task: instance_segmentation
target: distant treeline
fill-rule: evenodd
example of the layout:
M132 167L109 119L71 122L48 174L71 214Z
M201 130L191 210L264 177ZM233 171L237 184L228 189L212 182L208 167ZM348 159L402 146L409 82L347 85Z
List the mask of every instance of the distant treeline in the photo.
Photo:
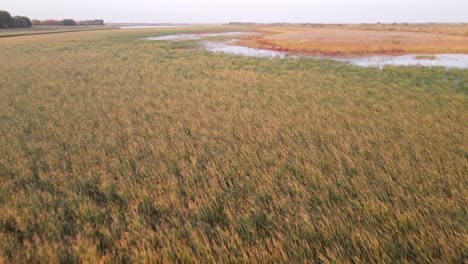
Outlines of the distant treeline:
M104 25L104 20L98 20L100 19L92 20L76 21L72 19L65 19L61 20L42 20L44 21L37 20L33 20L32 23L35 26L71 26L90 25Z
M382 27L387 26L442 26L463 26L468 25L468 23L460 22L462 23L434 23L430 22L426 23L408 23L404 22L396 23L397 22L391 23L383 23L379 22L373 23L350 23L346 24L340 23L327 24L321 23L289 23L285 22L267 23L245 22L229 22L228 25L235 26L285 26L289 27L298 26L310 26L317 27L340 26L378 26Z
M16 16L12 17L10 13L6 11L0 10L0 28L27 28L32 26L31 20L27 17L23 16Z

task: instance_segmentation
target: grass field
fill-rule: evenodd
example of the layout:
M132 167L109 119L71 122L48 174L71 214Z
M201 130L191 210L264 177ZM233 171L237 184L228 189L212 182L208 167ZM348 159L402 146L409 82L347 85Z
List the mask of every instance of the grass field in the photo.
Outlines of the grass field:
M362 26L357 25L351 26L330 26L322 27L264 27L260 30L268 34L254 37L247 41L242 42L245 46L260 47L275 50L308 53L317 53L327 55L355 55L378 54L408 54L423 53L428 54L457 53L468 54L468 26L457 28L450 30L445 27L427 26L423 27L397 26Z
M382 70L356 67L325 60L244 58L210 53L195 48L194 42L146 42L139 37L180 32L184 29L145 29L141 30L114 30L5 38L0 41L0 263L42 263L209 262L409 263L465 263L467 258L468 150L468 70L448 70L441 68L387 67ZM225 30L229 28L197 28L198 32Z

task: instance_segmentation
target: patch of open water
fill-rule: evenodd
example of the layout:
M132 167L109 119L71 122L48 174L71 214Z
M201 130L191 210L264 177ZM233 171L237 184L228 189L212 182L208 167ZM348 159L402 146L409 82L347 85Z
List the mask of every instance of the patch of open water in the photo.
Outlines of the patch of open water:
M335 60L347 62L356 65L366 67L383 67L387 65L400 66L413 66L436 67L456 68L460 68L464 69L468 68L468 54L444 54L430 55L423 58L419 55L412 55L390 56L376 55L363 57L349 58L339 58Z
M234 36L249 35L256 34L258 33L248 32L227 32L223 33L213 33L191 34L186 34L166 35L153 37L149 37L145 38L146 40L159 41L173 41L194 40L199 40L210 37L225 37Z
M203 41L202 44L204 49L213 52L220 53L224 53L234 55L251 57L268 58L285 58L292 55L285 52L282 52L265 49L252 48L243 46L227 44L222 42L207 41Z

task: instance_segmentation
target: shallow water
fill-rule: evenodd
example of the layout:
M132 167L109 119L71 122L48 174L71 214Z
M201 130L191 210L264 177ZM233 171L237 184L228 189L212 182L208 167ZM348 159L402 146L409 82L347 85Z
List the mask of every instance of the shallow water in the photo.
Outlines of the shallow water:
M266 58L299 58L322 59L329 59L342 62L364 67L383 67L388 65L399 66L413 66L436 67L457 68L468 69L468 54L440 54L432 56L410 55L393 56L373 55L358 57L337 57L310 55L303 55L257 48L253 48L232 44L237 39L232 39L228 42L210 41L202 41L201 44L204 49L212 52L229 54L239 56ZM236 36L254 34L258 34L251 32L228 32L226 33L188 34L170 35L146 38L147 40L168 41L193 40L201 40L209 37Z
M379 55L363 57L353 58L339 58L335 60L347 62L356 65L366 67L382 67L387 65L400 66L416 66L435 67L458 68L468 68L468 55L464 54L441 54L437 55L434 55L434 58L417 58L421 55L412 55L390 56L379 56Z
M173 28L184 27L182 26L171 26L167 25L169 26L121 26L118 28L123 29L138 29L155 28Z
M227 32L223 33L215 33L193 34L186 34L166 35L162 36L150 37L145 38L146 40L159 41L172 41L193 40L199 40L204 38L213 37L233 36L250 35L255 34L257 33L249 32Z
M247 47L236 45L232 45L221 42L204 41L203 44L204 49L212 52L223 53L241 56L255 57L266 58L284 58L290 55L284 52L275 51L264 49L260 49Z
M149 37L145 38L146 40L157 41L170 41L189 40L198 40L202 37L196 34L180 34L178 35L169 35L153 37Z

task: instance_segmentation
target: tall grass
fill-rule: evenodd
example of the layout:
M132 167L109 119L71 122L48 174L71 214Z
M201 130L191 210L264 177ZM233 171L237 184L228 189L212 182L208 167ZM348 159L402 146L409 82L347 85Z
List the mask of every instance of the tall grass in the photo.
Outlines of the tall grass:
M321 28L313 27L266 27L261 29L268 34L261 36L255 36L240 42L246 46L259 47L275 50L309 53L316 53L328 55L357 55L380 54L430 54L453 53L464 54L468 53L468 35L453 35L448 29L445 34L438 31L430 31L431 27L429 25L427 32L413 32L416 30L408 26L408 30L414 31L398 31L375 26L374 27L352 26L343 27L331 26Z
M328 27L334 27L350 29L366 30L389 31L417 32L434 33L438 34L449 35L468 36L468 23L427 23L417 24L419 23L404 24L400 23L400 24L359 24L354 25L338 26L328 25Z
M266 60L214 54L195 49L193 43L150 42L137 39L142 36L172 33L167 30L141 30L137 31L110 31L32 36L2 39L0 45L0 262L162 262L418 262L465 262L467 246L467 115L468 71L437 68L386 68L382 71L351 66L323 60Z

